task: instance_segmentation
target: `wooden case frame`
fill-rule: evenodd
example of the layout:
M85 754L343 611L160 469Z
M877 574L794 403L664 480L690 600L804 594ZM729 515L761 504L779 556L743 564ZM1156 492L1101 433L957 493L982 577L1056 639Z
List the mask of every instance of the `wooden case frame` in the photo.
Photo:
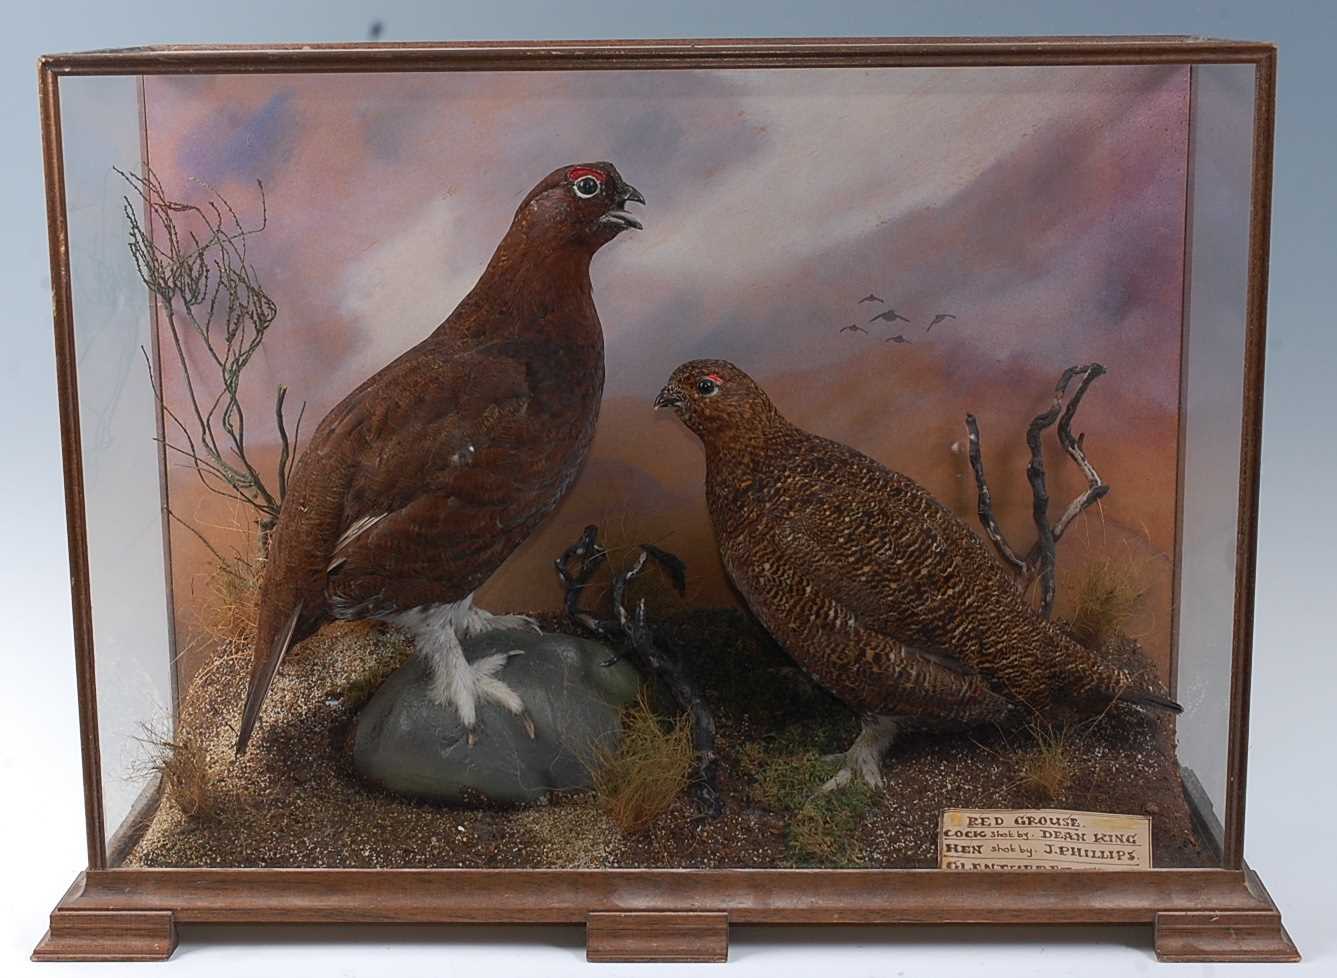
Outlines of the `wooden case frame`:
M729 924L1142 923L1154 925L1156 955L1165 960L1298 960L1275 904L1242 859L1271 189L1276 51L1272 44L1180 37L1107 38L678 40L650 41L415 43L361 45L177 46L50 55L38 64L86 817L88 864L53 910L50 929L32 954L37 960L143 960L168 958L176 945L176 923L584 923L589 960L725 960ZM1150 64L1253 64L1255 92L1244 376L1226 796L1221 868L1114 872L948 873L936 870L630 870L126 869L111 865L103 820L89 579L61 127L60 78L67 76L201 73L382 72L412 71Z

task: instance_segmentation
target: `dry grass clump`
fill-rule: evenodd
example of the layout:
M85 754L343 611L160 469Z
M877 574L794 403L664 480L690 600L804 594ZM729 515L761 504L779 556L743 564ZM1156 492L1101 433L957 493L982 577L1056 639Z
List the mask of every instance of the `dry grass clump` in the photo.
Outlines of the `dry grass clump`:
M650 706L648 695L643 689L638 700L624 709L621 740L615 750L597 748L592 769L592 780L598 803L623 833L632 834L642 830L669 808L688 783L695 757L688 718L683 714L666 727Z
M205 593L198 605L199 624L204 633L221 646L249 648L253 643L256 631L262 561L237 559L216 559L205 581Z
M189 821L207 821L216 817L220 810L220 798L214 788L209 768L206 749L196 736L187 732L181 732L175 738L149 734L142 739L151 754L150 761L151 770L159 776L165 794Z
M1091 561L1086 567L1076 589L1069 627L1074 639L1087 648L1098 650L1117 637L1125 633L1146 593L1139 570L1134 561L1112 557L1102 557Z
M1057 801L1065 796L1076 760L1075 751L1075 738L1068 726L1055 726L1036 719L1026 728L1034 743L1034 749L1019 753L1017 760L1018 777L1017 786L1047 802Z
M265 561L254 538L254 525L237 503L218 522L206 523L171 512L174 525L190 535L182 540L188 545L193 540L205 548L209 556L201 561L201 570L193 575L190 587L193 619L189 626L178 628L177 664L188 673L197 666L209 668L220 660L241 653L250 654L257 628L259 594Z

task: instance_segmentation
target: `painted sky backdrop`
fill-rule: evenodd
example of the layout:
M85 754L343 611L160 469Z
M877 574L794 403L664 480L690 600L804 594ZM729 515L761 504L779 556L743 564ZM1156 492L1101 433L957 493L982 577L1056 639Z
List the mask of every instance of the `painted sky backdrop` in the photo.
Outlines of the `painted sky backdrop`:
M962 371L986 371L1044 349L1056 361L1103 357L1114 368L1134 349L1142 362L1122 381L1168 407L1176 402L1188 70L1182 67L1038 68L663 72L457 73L378 75L151 77L146 82L151 161L170 188L204 180L242 203L265 181L272 222L255 254L285 318L285 345L275 331L270 362L287 366L296 350L332 387L311 406L325 406L437 325L472 285L525 193L541 175L564 162L609 158L648 196L645 233L624 236L596 259L594 275L609 345L609 393L650 394L675 363L700 354L732 356L756 369L780 369L846 355L832 332L862 312L849 303L871 289L917 320L948 310L961 318L934 339Z
M760 378L793 420L905 470L964 513L972 507L956 442L965 410L978 414L999 465L1004 522L1027 542L1020 434L1065 365L1100 360L1108 369L1082 414L1114 489L1103 510L1123 539L1158 557L1152 646L1168 642L1169 571L1164 556L1172 551L1185 218L1189 70L1181 66L1066 67L198 76L145 78L148 157L170 193L198 197L207 183L253 214L256 178L267 188L269 224L251 254L281 314L252 376L256 437L263 438L274 384L285 382L313 422L357 384L435 328L474 283L524 195L541 176L562 163L609 158L647 198L644 231L626 233L595 257L593 279L608 350L607 400L592 463L550 530L503 571L531 587L550 571L551 549L570 527L614 505L673 514L681 546L699 551L709 594L724 594L700 504L700 453L672 422L650 426L648 403L676 363L698 356L727 356ZM867 323L883 306L856 303L871 290L912 323ZM519 588L498 593L498 601L526 601ZM924 332L940 311L958 317ZM838 331L855 322L871 334Z

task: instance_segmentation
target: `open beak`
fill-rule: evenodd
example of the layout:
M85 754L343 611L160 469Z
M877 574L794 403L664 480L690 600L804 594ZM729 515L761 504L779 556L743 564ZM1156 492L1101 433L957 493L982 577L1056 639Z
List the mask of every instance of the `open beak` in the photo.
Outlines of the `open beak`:
M645 206L645 198L636 188L627 184L621 184L617 206L599 218L600 223L612 224L621 229L628 228L643 229L643 225L640 220L628 212L625 208L629 202L635 202Z
M654 401L653 405L656 410L663 407L675 408L683 403L683 399L679 392L671 385L666 385L658 394Z

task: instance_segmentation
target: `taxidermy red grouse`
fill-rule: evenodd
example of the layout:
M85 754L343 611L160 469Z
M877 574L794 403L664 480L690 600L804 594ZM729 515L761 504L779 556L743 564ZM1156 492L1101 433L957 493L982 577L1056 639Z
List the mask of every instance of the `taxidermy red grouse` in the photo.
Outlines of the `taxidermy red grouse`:
M534 624L521 616L494 616L472 606L471 595L554 508L575 479L592 441L604 383L604 345L588 272L593 254L624 230L643 226L625 207L645 199L606 161L559 168L528 193L477 284L435 332L359 386L325 416L296 466L274 531L260 594L257 635L237 750L244 753L271 682L288 648L333 619L380 619L407 629L432 670L432 698L457 713L473 744L479 700L496 702L534 731L522 701L497 675L507 655L466 663L459 638L493 628Z
M725 360L697 360L679 366L654 403L672 409L705 444L707 504L726 570L751 609L786 651L816 680L860 715L863 729L827 790L858 776L872 786L881 787L880 758L904 722L962 726L1005 719L1019 706L1042 713L1059 700L1096 711L1117 700L1180 712L1152 678L1118 667L1076 643L1029 605L1011 577L970 529L917 483L842 444L804 432L787 421L749 375Z

